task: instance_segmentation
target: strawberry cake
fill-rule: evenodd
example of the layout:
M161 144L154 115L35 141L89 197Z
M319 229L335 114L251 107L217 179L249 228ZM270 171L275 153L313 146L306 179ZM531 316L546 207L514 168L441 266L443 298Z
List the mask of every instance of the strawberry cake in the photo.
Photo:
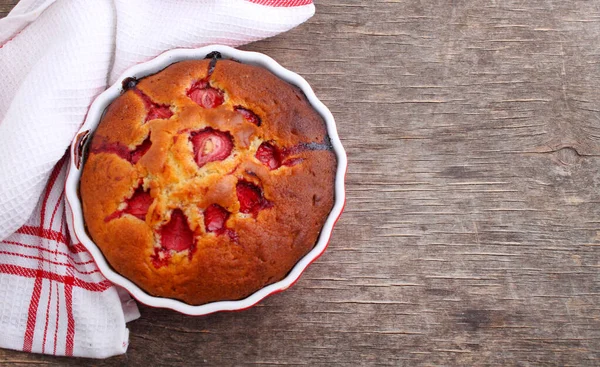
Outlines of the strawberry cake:
M337 161L329 141L325 124L301 91L263 68L220 58L217 53L204 59L178 62L151 76L124 81L122 94L108 106L90 143L80 183L80 192L87 231L114 269L151 295L176 299L191 305L199 305L215 301L243 299L267 285L283 279L298 261L313 248L334 201L334 180Z

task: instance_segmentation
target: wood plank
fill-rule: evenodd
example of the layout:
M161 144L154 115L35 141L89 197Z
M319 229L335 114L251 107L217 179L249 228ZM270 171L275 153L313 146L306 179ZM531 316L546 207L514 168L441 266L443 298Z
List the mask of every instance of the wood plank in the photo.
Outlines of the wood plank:
M8 13L18 2L18 0L1 0L0 3L0 18L5 17Z
M600 171L600 3L580 0L564 1L543 0L403 1L316 1L317 13L310 21L283 35L242 47L247 50L264 52L305 77L334 114L350 163L347 179L348 203L326 254L310 267L297 285L247 311L192 318L167 311L142 307L142 318L130 324L131 345L127 355L95 362L98 366L165 364L182 367L192 361L214 365L471 365L574 366L597 365L600 351ZM0 350L0 364L10 366L35 364L84 365L90 360L54 358ZM8 9L15 1L0 0L0 9Z

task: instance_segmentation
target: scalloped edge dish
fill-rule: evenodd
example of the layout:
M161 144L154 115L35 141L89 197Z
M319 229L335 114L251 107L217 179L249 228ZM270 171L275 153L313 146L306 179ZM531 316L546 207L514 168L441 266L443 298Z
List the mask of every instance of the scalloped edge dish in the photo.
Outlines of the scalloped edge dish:
M212 45L194 49L174 49L166 52L149 61L134 66L125 71L115 83L96 98L90 107L84 123L79 130L70 147L70 162L65 186L67 206L72 214L73 230L77 238L91 254L102 274L111 282L126 289L135 299L148 306L171 309L189 315L204 315L221 311L233 311L246 309L256 304L268 296L282 291L293 285L299 278L305 269L325 251L329 241L335 224L342 212L345 205L345 189L344 184L347 167L347 156L339 138L333 116L326 106L317 98L309 84L299 75L288 70L266 55L254 52L244 51L221 45ZM82 167L84 149L87 139L96 128L107 106L122 93L122 81L130 77L139 78L153 74L176 62L193 59L203 59L210 53L215 51L220 52L223 58L234 59L243 63L260 66L267 69L280 78L298 87L303 91L311 105L322 117L326 124L329 137L338 162L335 180L335 198L334 205L325 222L314 248L306 255L298 261L286 277L279 281L262 288L246 298L234 301L218 301L196 306L190 305L178 300L153 296L148 294L131 281L114 271L107 262L101 251L90 238L85 228L79 193L79 183Z

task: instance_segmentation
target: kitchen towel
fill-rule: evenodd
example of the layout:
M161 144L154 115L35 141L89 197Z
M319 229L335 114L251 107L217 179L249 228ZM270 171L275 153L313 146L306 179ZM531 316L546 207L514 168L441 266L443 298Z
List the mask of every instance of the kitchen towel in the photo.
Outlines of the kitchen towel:
M94 98L111 84L128 67L152 58L169 49L198 47L210 44L241 45L287 31L314 15L314 5L308 0L21 0L5 19L0 19L0 203L0 347L38 353L99 358L125 353L130 339L125 323L139 317L137 306L126 292L107 281L98 270L89 253L70 233L71 220L64 202L64 184L68 161L67 149Z

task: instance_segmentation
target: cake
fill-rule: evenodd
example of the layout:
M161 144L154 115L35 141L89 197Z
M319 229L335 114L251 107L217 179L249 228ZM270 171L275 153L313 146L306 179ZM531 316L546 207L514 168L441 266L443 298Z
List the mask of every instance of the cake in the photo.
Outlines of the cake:
M334 202L334 181L337 161L330 144L325 123L301 91L263 68L221 58L217 53L204 59L177 62L157 73L138 80L129 78L123 82L123 93L108 106L89 144L80 182L80 191L86 229L113 269L151 295L179 300L192 306L217 301L243 299L260 289L284 278L299 260L313 248Z

